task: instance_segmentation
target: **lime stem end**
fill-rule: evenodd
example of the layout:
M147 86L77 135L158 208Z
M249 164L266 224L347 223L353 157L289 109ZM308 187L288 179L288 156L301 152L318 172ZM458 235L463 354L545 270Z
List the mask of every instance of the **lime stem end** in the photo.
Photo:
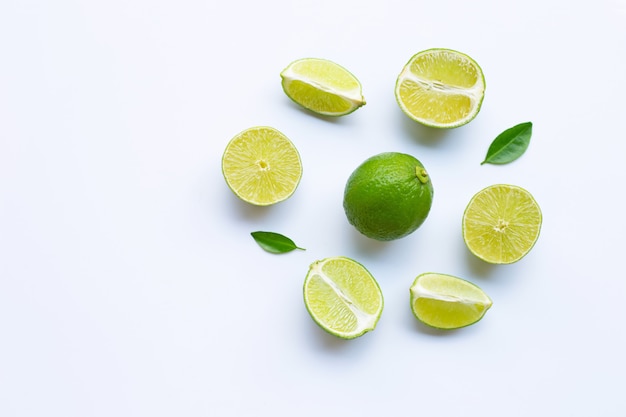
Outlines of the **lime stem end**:
M416 175L420 182L425 184L426 183L429 181L429 177L427 172L424 168L420 167L416 167Z

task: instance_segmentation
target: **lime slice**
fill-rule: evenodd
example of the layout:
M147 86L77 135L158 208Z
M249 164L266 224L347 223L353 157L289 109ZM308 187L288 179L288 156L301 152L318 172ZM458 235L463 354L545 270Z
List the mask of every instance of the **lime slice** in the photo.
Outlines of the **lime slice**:
M421 322L432 327L443 329L453 329L468 326L480 320L492 304L491 299L476 285L460 278L449 275L434 273L423 273L416 278L410 289L410 300L413 313Z
M314 58L305 58L293 62L281 72L282 86L286 95L301 106L318 114L329 116L340 116L349 114L365 104L360 83L356 77L343 67L329 60Z
M292 142L283 134L274 128L262 126L248 129L238 134L228 143L222 158L222 171L226 181L231 190L242 200L255 205L264 206L271 205L289 198L294 192L298 185L302 174L302 166L299 154Z
M304 299L305 305L312 318L321 328L338 337L346 339L352 339L358 337L375 328L383 309L383 297L380 287L372 275L360 263L345 257L334 257L316 261L311 264L304 283Z
M508 264L516 262L525 256L532 248L539 237L542 221L542 214L537 203L531 194L523 188L514 185L496 184L483 189L473 196L465 210L462 222L463 238L468 248L474 255L487 262L495 264Z
M476 117L480 109L484 97L485 83L482 71L478 64L470 57L454 50L437 48L420 52L413 56L405 66L397 79L395 90L396 99L402 111L412 119L425 125L438 128L453 128L466 124Z

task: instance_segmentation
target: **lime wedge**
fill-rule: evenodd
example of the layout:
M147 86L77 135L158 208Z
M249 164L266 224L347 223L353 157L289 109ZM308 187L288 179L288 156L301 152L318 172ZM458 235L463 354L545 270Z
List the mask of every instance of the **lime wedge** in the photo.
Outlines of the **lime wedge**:
M351 113L365 104L360 83L356 77L343 67L329 60L314 58L306 58L292 62L281 72L282 86L286 95L299 105L318 114L329 116L341 116Z
M412 119L425 125L438 128L453 128L466 124L476 117L481 107L484 96L485 86L484 75L479 65L470 57L462 53L448 49L435 48L423 51L416 54L409 60L398 77L395 88L395 95L398 103L403 112Z
M509 264L520 260L532 249L539 237L542 221L542 213L537 203L531 194L523 188L513 185L497 184L488 187L480 191L472 197L465 210L462 222L463 238L469 250L477 257L489 263L498 264Z
M333 257L313 262L310 267L304 283L304 299L305 305L312 318L322 329L335 336L345 339L352 339L360 336L374 329L382 312L383 306L383 298L381 290L377 282L364 266L354 260L344 257Z
M417 319L429 326L442 329L453 329L467 326L475 323L481 319L492 304L491 299L476 285L460 278L449 275L434 273L423 273L416 278L410 289L410 301L412 310Z
M222 158L222 171L228 186L240 199L254 205L265 206L277 203L290 197L298 186L302 173L302 166L299 154L292 142L284 134L271 127L261 126L248 129L238 134L228 143Z

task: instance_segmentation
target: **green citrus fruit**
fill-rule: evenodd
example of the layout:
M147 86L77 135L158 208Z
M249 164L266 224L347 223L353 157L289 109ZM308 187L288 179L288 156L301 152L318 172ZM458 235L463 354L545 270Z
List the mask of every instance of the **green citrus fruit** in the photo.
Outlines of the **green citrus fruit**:
M316 261L311 264L305 280L303 289L305 306L313 319L321 328L338 337L345 339L352 339L360 336L374 329L379 319L383 309L383 295L377 282L368 270L358 262L345 257L332 257Z
M358 79L343 67L329 60L316 58L304 58L293 62L281 72L282 86L286 95L301 106L318 114L329 116L341 116L351 113L365 104L361 84Z
M434 48L420 52L414 55L405 66L397 79L395 90L395 95L398 103L403 112L412 119L425 125L438 128L453 128L466 124L476 117L482 105L485 89L485 82L483 73L479 65L470 57L465 54L449 49Z
M417 319L430 326L442 329L453 329L468 326L480 320L492 305L491 299L477 286L465 280L450 275L435 273L423 273L416 278L410 289L410 298L411 308Z
M497 184L485 188L474 195L465 209L462 221L463 238L469 250L477 257L489 263L498 264L508 264L516 262L524 257L533 247L538 239L542 223L542 214L539 206L531 194L526 190L518 186L505 184Z
M302 166L299 154L293 143L283 134L274 128L265 126L260 126L247 129L240 133L230 140L222 156L222 171L228 186L240 199L254 205L265 206L274 204L287 199L294 193L300 181L302 173Z
M361 164L350 176L345 187L343 205L348 221L363 235L377 240L386 241L402 238L415 231L427 218L432 204L433 188L430 177L421 162L411 155L394 152L388 152L371 157Z

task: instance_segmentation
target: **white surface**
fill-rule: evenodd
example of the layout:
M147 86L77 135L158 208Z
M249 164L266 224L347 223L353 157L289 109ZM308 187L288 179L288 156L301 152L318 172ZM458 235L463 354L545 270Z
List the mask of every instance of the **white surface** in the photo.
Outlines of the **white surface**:
M218 2L210 0L159 1L2 0L0 9L0 413L2 417L372 415L485 416L625 416L626 280L624 273L624 117L626 90L626 4L623 0L575 1L308 1ZM346 221L342 207L343 186L350 172L365 158L385 150L412 153L429 169L436 190L431 216L414 235L388 244L361 237ZM487 94L480 115L468 125L452 131L433 131L414 124L400 112L393 95L394 79L414 52L433 47L450 47L476 58L486 74ZM488 266L469 255L461 239L460 219L467 202L481 187L498 182L514 183L531 190L543 209L544 223L540 240L525 260L510 266ZM349 343L332 338L315 325L302 305L301 286L310 262L337 254L360 260L377 278L385 294L386 307L375 331ZM239 131L258 124L274 126L290 137L301 151L304 179L292 199L271 208L253 208L237 200L221 178L220 161L225 144ZM294 59L308 56L332 59L352 71L362 81L367 105L343 119L317 118L293 105L280 89L279 72ZM425 329L410 315L408 289L416 275L427 270L452 274L477 282L492 298L495 304L479 324L448 334ZM535 127L528 153L508 166L479 166L491 140L504 129L530 119ZM286 233L307 250L279 256L264 253L248 235L256 229Z

